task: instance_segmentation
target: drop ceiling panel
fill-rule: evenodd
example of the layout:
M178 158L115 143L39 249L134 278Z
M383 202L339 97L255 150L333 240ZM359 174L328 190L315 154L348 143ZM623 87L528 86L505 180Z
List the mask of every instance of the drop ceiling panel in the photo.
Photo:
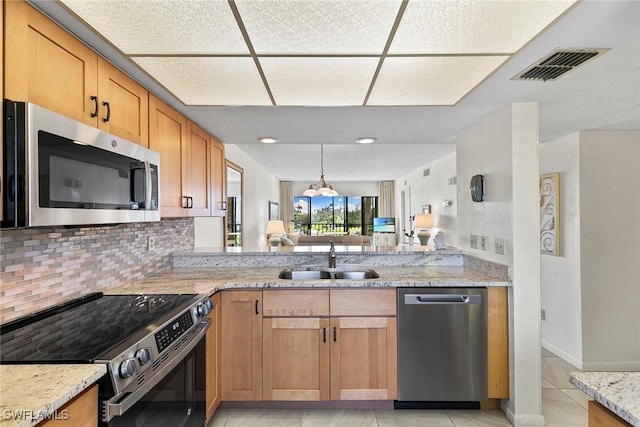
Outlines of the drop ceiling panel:
M314 58L275 58L269 57L259 59L277 105L343 106L350 105L362 105L378 62L378 58Z
M453 105L478 84L501 64L509 58L508 56L464 56L460 57L390 57L386 58L369 99L368 105Z
M390 54L413 53L437 53L441 54L460 53L513 53L535 36L573 4L575 0L504 1L484 0L448 1L436 0L434 1L409 1L389 51Z
M236 4L254 48L257 54L343 54L348 53L381 54L388 38L401 3L397 0L389 1L370 0L360 1L321 1L315 0L293 1L271 1L237 0Z
M188 105L272 105L263 83L252 58L243 57L210 58L204 57L135 57L133 59L163 85L183 102Z
M196 1L190 0L112 1L61 0L67 6L119 49L127 54L209 54L248 53L248 49L229 6L227 0L216 0Z

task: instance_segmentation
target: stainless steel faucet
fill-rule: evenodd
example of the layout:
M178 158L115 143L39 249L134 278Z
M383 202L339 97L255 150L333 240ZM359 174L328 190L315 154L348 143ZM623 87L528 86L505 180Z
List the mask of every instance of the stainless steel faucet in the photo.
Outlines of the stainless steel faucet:
M333 241L331 241L328 259L328 264L329 268L335 268L336 266L336 256L335 249Z

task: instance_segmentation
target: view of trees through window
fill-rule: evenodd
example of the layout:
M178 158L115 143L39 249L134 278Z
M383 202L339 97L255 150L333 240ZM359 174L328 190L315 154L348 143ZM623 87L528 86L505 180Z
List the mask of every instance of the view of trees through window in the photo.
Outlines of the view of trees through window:
M300 196L294 198L294 230L302 234L351 234L372 235L373 219L377 214L377 196L359 196L315 197Z

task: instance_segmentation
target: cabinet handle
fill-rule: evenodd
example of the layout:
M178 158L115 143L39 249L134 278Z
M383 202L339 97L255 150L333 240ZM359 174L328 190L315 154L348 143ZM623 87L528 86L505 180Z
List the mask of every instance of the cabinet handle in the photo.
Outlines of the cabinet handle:
M336 342L337 342L337 327L333 327L333 341Z
M106 115L103 119L102 117L102 121L106 123L107 122L110 120L110 106L109 102L103 102L102 105L106 107L107 111Z
M323 329L322 327L323 337L323 342L326 343L326 327L324 327Z
M259 315L259 300L255 300L255 314L258 315Z
M94 103L94 112L90 114L90 117L96 117L98 113L98 101L97 96L90 96L90 101L91 99Z
M221 210L227 210L227 203L226 201L222 201L220 202L221 206Z
M189 196L189 202L190 200L189 207L189 208L193 208L193 197Z
M182 207L185 208L189 208L189 197L187 196L182 196L183 200L183 204Z

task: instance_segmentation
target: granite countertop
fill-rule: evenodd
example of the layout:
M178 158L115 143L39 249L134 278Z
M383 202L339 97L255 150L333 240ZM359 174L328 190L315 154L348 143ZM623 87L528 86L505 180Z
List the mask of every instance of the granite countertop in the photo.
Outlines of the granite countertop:
M0 365L0 427L21 427L34 426L38 423L55 415L55 411L100 379L106 372L106 366L90 364L38 365Z
M337 280L331 279L309 280L297 280L279 279L278 275L284 268L265 267L255 268L244 267L174 268L149 277L137 282L109 289L104 292L112 294L135 293L190 293L210 295L218 291L226 289L304 288L323 288L346 287L358 288L381 287L467 287L508 286L512 284L504 279L497 279L479 271L462 266L442 266L400 267L376 266L372 268L381 276L375 279L357 280ZM342 266L334 270L358 270L371 267L359 266Z
M581 390L615 414L632 425L637 427L640 426L640 372L575 372L571 374L571 382Z

